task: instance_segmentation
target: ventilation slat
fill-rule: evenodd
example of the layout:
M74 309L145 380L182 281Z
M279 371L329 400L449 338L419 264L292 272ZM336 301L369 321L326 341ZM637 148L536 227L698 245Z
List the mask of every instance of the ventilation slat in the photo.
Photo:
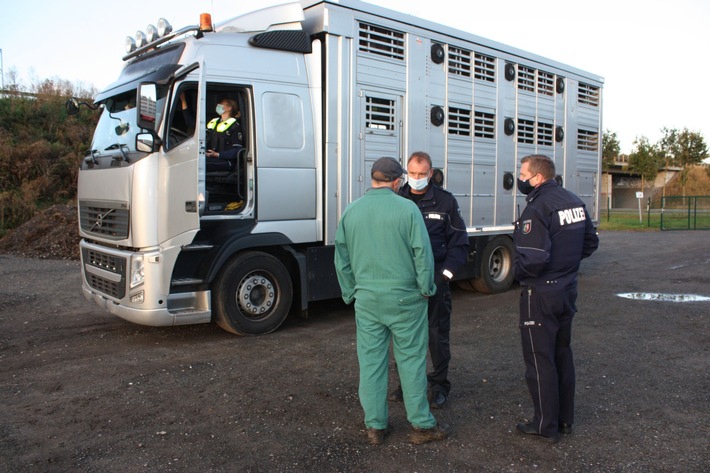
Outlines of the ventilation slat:
M495 58L485 55L479 53L475 53L474 74L474 79L490 82L495 82Z
M451 135L470 136L471 132L471 111L467 109L452 107L450 105L448 115L448 133Z
M404 60L405 56L404 39L404 33L393 30L361 22L359 25L359 50L363 52L379 55L398 60Z
M588 105L594 107L599 107L599 88L580 82L578 88L578 102L581 104Z
M474 136L477 138L482 138L495 139L495 114L493 113L476 110L475 115Z
M588 130L579 128L577 135L577 146L579 150L586 151L590 151L597 152L599 149L599 139L598 132L593 130Z

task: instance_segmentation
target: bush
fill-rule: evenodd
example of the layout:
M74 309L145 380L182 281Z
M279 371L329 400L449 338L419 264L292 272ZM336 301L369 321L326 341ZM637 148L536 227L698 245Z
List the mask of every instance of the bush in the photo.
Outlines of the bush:
M31 92L17 90L16 94L0 97L0 237L10 229L15 228L31 218L35 213L53 205L69 202L76 198L76 183L80 162L89 147L92 134L99 115L85 108L78 115L68 116L64 105L67 99L72 96L88 99L95 94L94 90L78 89L67 82L55 79L43 81L31 87Z

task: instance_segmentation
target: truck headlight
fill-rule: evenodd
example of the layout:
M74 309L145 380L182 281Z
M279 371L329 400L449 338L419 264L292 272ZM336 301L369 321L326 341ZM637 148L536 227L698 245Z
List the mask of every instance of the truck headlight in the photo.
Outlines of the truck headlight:
M133 255L131 258L130 283L130 287L131 289L143 283L145 275L144 256L142 255Z

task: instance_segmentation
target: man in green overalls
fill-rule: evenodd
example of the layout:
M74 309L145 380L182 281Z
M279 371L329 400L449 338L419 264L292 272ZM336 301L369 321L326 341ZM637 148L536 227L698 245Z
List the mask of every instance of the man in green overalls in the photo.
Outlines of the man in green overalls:
M347 303L355 302L355 314L357 329L357 348L360 371L359 397L364 411L368 440L373 445L381 444L389 432L387 395L388 387L389 348L391 340L403 391L403 397L408 419L413 429L409 436L411 443L420 444L445 438L446 434L431 414L427 397L426 359L428 341L427 298L437 293L434 281L434 264L431 246L422 215L414 203L397 195L405 171L394 158L381 158L373 164L371 172L372 186L364 196L351 203L344 212L338 226L335 243L335 264L343 299Z

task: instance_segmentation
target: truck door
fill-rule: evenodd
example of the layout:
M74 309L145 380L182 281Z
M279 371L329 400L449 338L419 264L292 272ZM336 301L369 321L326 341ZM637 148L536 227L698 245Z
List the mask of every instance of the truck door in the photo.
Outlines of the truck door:
M204 165L204 150L200 150L200 144L204 142L204 119L198 112L203 88L199 86L204 80L204 67L195 64L188 67L193 71L187 76L178 77L169 96L170 100L166 126L164 132L164 158L161 163L162 177L159 181L159 195L165 196L161 204L163 209L159 214L159 227L164 233L159 241L164 241L178 235L196 232L199 228L199 213L204 202L204 179L199 167ZM183 100L189 100L190 110L183 110Z
M353 191L352 200L362 195L370 186L371 181L370 174L371 167L376 160L382 157L391 157L401 162L405 166L407 160L401 156L402 150L402 123L401 119L403 98L401 95L389 94L367 90L361 90L360 114L362 149L362 160L358 163L353 163L353 180L352 185Z

